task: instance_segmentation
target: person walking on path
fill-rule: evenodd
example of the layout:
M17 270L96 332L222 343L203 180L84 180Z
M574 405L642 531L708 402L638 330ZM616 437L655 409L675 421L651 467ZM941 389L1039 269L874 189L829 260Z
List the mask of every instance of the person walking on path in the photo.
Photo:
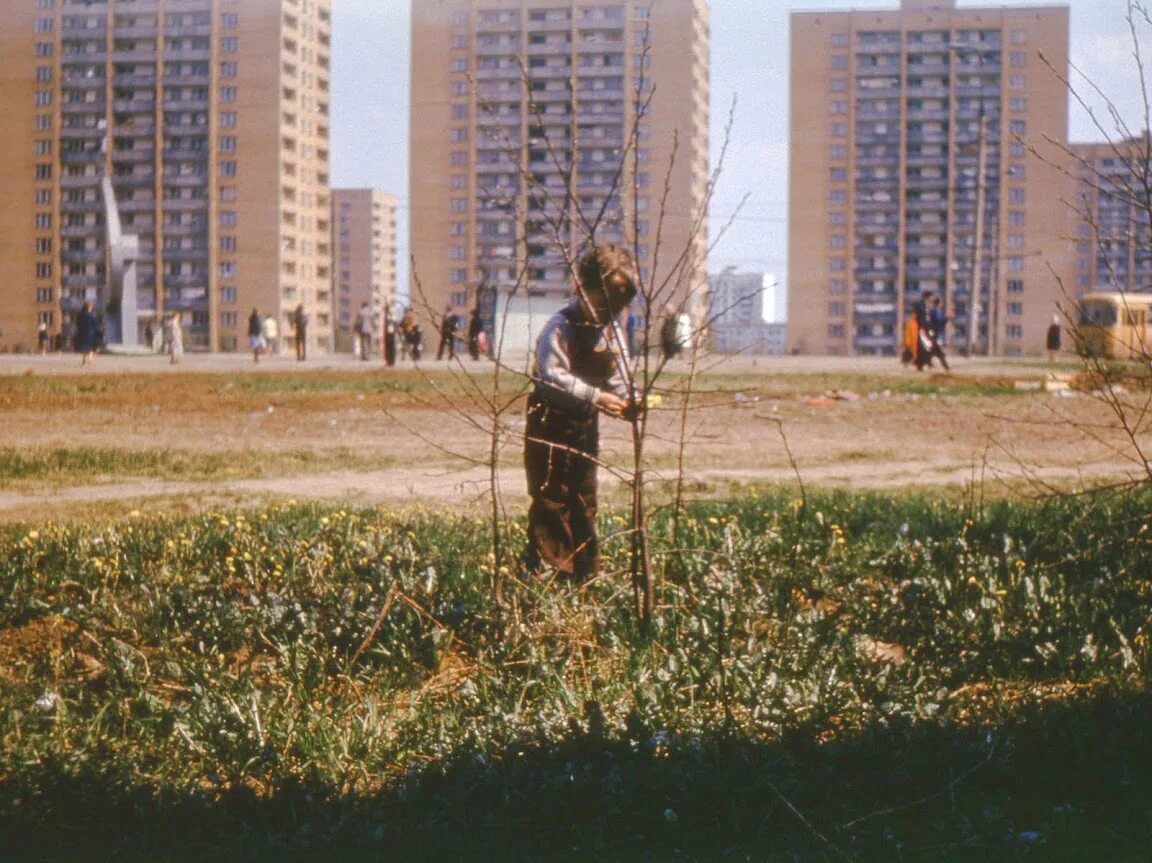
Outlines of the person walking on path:
M934 358L939 360L945 371L951 370L943 350L944 334L948 319L943 307L943 303L940 297L933 297L928 314L929 324L930 355L929 362Z
M631 417L636 405L622 369L628 358L620 353L622 346L615 320L636 295L636 281L631 256L621 247L600 244L587 254L579 264L576 296L546 323L538 338L533 359L533 389L528 398L524 458L530 504L524 564L530 573L539 573L544 565L553 566L559 574L584 580L595 576L600 563L595 521L598 509L596 460L599 452L598 413L617 418Z
M483 323L479 306L477 306L472 311L470 315L468 329L468 346L469 354L474 361L479 360L481 353L481 340L480 338L483 333Z
M267 352L271 356L277 355L279 347L279 331L277 319L275 315L269 315L264 317L261 323L262 334L264 338Z
M50 338L46 322L41 322L38 327L37 333L38 351L42 356L47 354Z
M1053 362L1062 348L1062 330L1060 324L1060 315L1053 315L1051 323L1047 329L1045 345L1049 362Z
M165 319L164 332L170 364L178 364L184 353L182 325L182 315L180 311L174 311Z
M100 343L100 323L92 308L91 301L86 301L77 316L76 323L76 349L81 355L81 364L86 365L92 362Z
M294 336L296 356L297 361L305 361L307 352L307 336L308 316L304 308L303 304L299 304L294 311L292 315L292 320L294 328Z
M249 348L252 352L253 356L253 362L258 364L261 356L267 346L263 334L263 323L260 315L258 309L254 307L248 319L248 332Z
M459 329L459 318L450 305L447 305L441 321L440 330L440 340L437 352L437 360L442 359L446 350L450 361L455 359L455 343Z
M371 307L369 301L364 301L359 309L354 326L355 330L357 354L362 361L366 361L370 358L372 342L376 326L376 314Z

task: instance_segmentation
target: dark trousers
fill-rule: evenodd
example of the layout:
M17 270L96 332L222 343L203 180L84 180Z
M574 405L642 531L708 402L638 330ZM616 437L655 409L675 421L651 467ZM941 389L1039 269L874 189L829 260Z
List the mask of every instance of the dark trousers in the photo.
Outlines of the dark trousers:
M297 360L302 361L306 359L306 334L298 331L295 336L295 342L296 356Z
M439 344L437 352L437 360L442 359L445 352L446 351L450 360L455 358L455 337L451 335L442 335Z
M547 404L534 393L528 399L524 457L530 504L528 516L528 535L525 562L529 570L535 571L545 564L554 566L560 574L586 580L598 573L599 559L596 519L598 508L597 489L598 420L595 412L585 418L575 417Z

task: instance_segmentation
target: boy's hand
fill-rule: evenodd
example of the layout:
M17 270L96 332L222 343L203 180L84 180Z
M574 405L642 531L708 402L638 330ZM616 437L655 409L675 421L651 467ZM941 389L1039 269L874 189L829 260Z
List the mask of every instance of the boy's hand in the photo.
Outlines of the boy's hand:
M594 404L600 410L614 417L622 417L628 406L628 402L613 393L606 391L600 391L597 395Z

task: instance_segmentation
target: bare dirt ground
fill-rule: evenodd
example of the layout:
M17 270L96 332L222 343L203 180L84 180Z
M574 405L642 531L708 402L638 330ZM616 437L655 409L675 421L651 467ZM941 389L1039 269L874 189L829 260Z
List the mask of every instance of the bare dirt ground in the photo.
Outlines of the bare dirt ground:
M165 480L150 476L99 476L91 481L0 486L0 518L24 520L123 508L200 506L210 503L246 504L271 498L389 505L476 506L488 487L487 436L479 429L491 421L461 396L441 397L436 390L459 388L447 364L428 363L425 370L391 369L340 357L302 364L276 358L254 367L236 355L192 356L176 368L155 357L102 357L93 368L80 369L74 356L0 357L0 448L78 448L220 453L250 467L288 451L314 454L315 467L294 472L273 469L252 478ZM1147 474L1130 440L1109 427L1112 417L1099 401L1086 394L1041 389L1056 371L1065 379L1075 365L1010 364L958 359L951 374L918 374L887 360L786 357L712 362L700 381L703 394L685 422L685 476L694 495L723 495L748 484L798 484L870 489L937 486L1039 490L1047 484L1074 487ZM673 396L653 413L648 458L654 480L670 482L676 476L681 418ZM524 502L517 435L523 428L520 410L513 410L501 424L505 440L498 477L510 506ZM629 443L626 424L604 420L604 483L619 485L610 467L626 465ZM486 381L487 362L462 367L476 381Z

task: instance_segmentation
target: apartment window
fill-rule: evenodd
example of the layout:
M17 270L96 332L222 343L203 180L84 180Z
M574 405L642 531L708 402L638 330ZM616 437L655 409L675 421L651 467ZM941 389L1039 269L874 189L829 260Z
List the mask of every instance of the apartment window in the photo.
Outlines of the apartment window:
M450 280L453 284L464 284L467 280L467 274L466 270L459 268L451 269ZM463 299L455 305L464 305Z
M830 85L830 90L833 92L845 92L847 89L847 80L842 77L831 78Z
M466 260L466 250L464 246L458 245L454 245L450 247L450 259L456 261Z
M1006 305L1007 315L1020 316L1023 314L1023 304L1019 302L1008 302Z
M220 101L225 102L235 102L237 97L237 88L233 86L223 86L219 88Z
M51 229L52 218L50 213L36 213L34 219L35 227L38 229Z
M844 302L832 302L828 304L828 316L835 318L844 317L846 309Z
M52 264L47 262L39 262L35 264L35 269L36 277L41 279L50 278L52 277L53 269Z
M1011 44L1024 44L1026 40L1026 31L1021 29L1012 29L1009 34L1009 40Z
M1009 279L1007 282L1007 292L1011 294L1019 294L1023 292L1024 288L1024 284L1023 280L1017 279Z
M52 177L52 164L37 164L35 168L35 176L37 180L50 180Z
M50 155L52 150L52 142L49 140L36 140L34 146L35 154L41 156Z
M841 204L846 202L847 198L847 194L845 190L841 189L832 189L829 193L829 202L835 204Z
M236 151L237 139L235 136L221 136L219 139L219 151L225 153L232 153Z
M1027 80L1024 74L1017 73L1009 75L1009 87L1013 89L1025 89L1027 85Z
M845 168L841 167L834 167L829 169L829 179L833 182L846 182L847 178L847 172Z
M35 239L35 250L37 254L49 254L52 250L52 239L41 237Z
M220 49L221 53L235 53L238 49L238 38L231 36L220 37Z
M1012 67L1019 68L1027 65L1027 54L1023 51L1012 51L1009 55L1009 65Z
M468 62L466 58L456 58L451 61L451 71L455 73L462 73L468 71Z
M843 272L846 268L846 259L842 257L833 257L835 258L830 258L828 263L830 272Z
M847 137L847 124L840 122L833 122L830 127L830 135L833 137Z
M36 116L35 127L37 131L47 131L51 129L53 124L53 117L49 114L40 114Z
M832 48L847 48L849 42L847 33L838 32L830 34L830 44Z
M455 197L451 199L450 207L452 212L459 213L467 212L467 200L464 198Z
M1014 140L1009 145L1009 154L1014 158L1024 158L1026 151L1025 145L1022 142Z
M1007 265L1008 272L1020 272L1024 270L1024 259L1020 256L1012 256L1008 258Z
M1007 240L1008 249L1020 249L1024 248L1025 242L1024 236L1020 234L1009 234Z
M1009 131L1011 136L1021 137L1026 134L1026 122L1022 120L1012 120L1009 124Z
M234 228L237 223L236 211L221 211L219 214L219 224L221 228Z
M467 142L468 138L467 129L461 128L454 128L450 130L450 135L449 140L453 143L462 143Z
M468 113L468 109L467 105L461 104L454 104L452 107L452 119L457 120L462 120L467 119Z
M842 249L846 247L846 238L844 235L834 234L829 237L829 246L833 249Z
M469 44L468 37L462 34L456 34L452 36L452 49L467 49Z
M451 85L452 96L464 96L468 95L468 91L469 85L467 81L453 81Z
M847 55L832 55L830 59L830 69L838 71L847 69Z
M1014 187L1009 189L1009 200L1011 204L1017 204L1021 205L1025 204L1025 190L1022 188Z
M237 163L234 161L220 161L218 167L219 175L222 177L235 177L237 173Z
M832 100L830 103L830 110L832 114L842 115L847 113L848 103L844 100Z
M238 314L234 311L224 311L220 313L221 325L226 328L233 328L237 326Z
M467 25L468 21L468 12L453 12L451 20L451 25L454 27L462 27Z
M450 177L450 188L454 190L461 190L466 188L466 179L465 175L455 174Z
M52 80L52 66L36 66L36 81L41 82L48 82Z
M231 78L237 76L237 63L234 61L224 61L219 63L219 73L221 78Z
M46 204L51 204L52 200L52 191L49 189L36 189L35 194L35 203L43 205Z
M219 248L222 253L231 253L236 251L237 246L236 237L229 235L219 237Z
M221 14L221 25L225 28L234 28L238 26L238 14L236 13L225 12Z
M1022 96L1018 96L1009 98L1009 110L1015 112L1025 112L1027 109L1027 98Z
M35 32L40 33L49 33L53 31L53 19L49 18L37 18L35 24Z
M1025 212L1017 210L1013 210L1008 212L1008 221L1011 226L1023 226L1025 223Z
M52 92L48 90L37 90L35 97L35 104L38 106L47 106L52 104Z
M231 202L236 200L236 188L233 186L219 186L218 200L222 202Z
M221 128L233 128L236 126L237 118L236 112L232 111L222 111L219 116L219 120Z
M49 287L38 287L36 290L36 302L40 304L47 304L53 302L53 288Z
M218 270L221 278L234 278L236 273L236 266L234 262L230 261L221 261Z
M845 335L845 326L842 324L830 324L827 329L829 339L842 339Z
M828 283L828 293L835 296L844 294L846 289L846 283L840 279L831 279Z
M829 213L828 218L828 224L831 226L842 226L846 224L846 213L837 211Z
M1022 338L1023 332L1022 326L1018 324L1010 324L1005 327L1006 336L1010 339L1018 339Z

